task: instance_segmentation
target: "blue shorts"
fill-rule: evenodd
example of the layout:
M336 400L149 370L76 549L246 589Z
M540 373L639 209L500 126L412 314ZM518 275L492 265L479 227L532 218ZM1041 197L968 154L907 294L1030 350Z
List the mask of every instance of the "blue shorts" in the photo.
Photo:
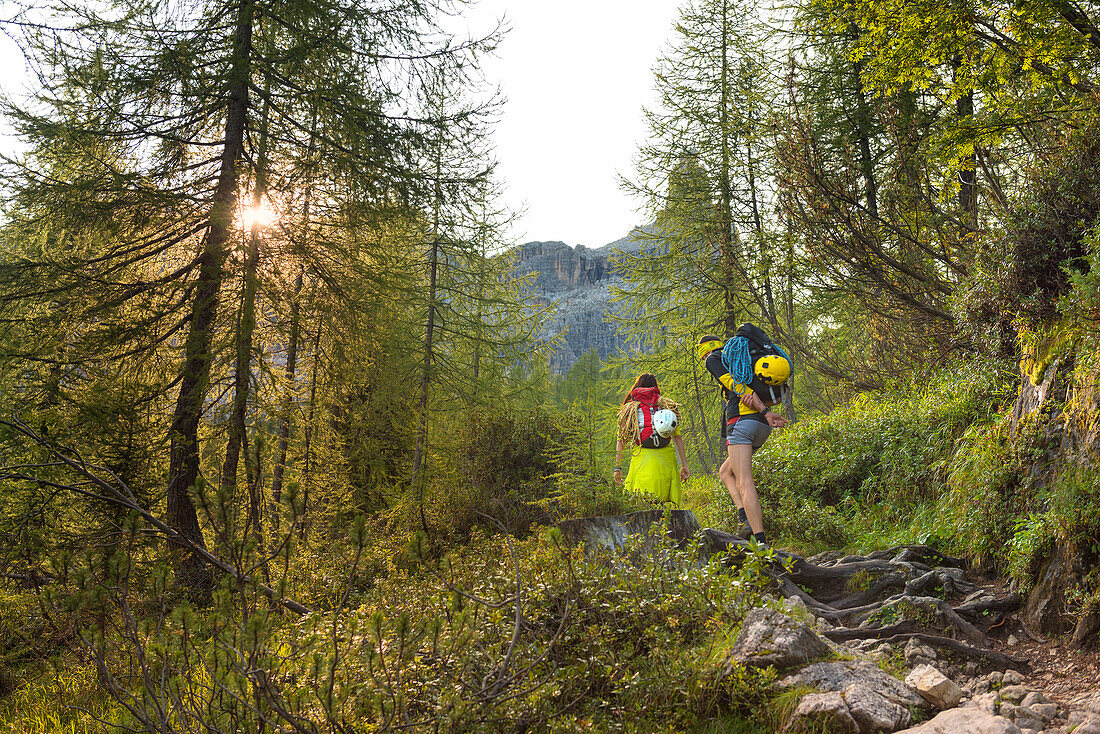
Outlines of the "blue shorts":
M726 437L727 445L752 445L754 449L761 447L770 435L772 428L765 420L759 420L754 417L740 416L727 420Z

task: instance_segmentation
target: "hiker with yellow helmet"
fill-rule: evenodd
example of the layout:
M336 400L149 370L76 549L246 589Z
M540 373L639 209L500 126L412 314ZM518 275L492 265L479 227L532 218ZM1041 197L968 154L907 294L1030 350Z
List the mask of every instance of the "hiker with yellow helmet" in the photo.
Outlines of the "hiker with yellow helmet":
M618 439L616 446L616 465L612 475L617 482L623 482L621 464L623 451L630 445L631 461L625 484L628 489L647 494L659 502L681 503L682 482L690 478L684 447L678 428L680 406L661 395L656 377L649 373L642 373L627 392L617 415Z
M746 538L750 532L758 543L767 545L761 510L752 473L752 457L754 452L764 444L773 429L787 426L788 420L770 409L780 403L791 371L790 360L782 350L773 344L765 332L751 324L743 324L737 331L737 335L727 341L710 334L703 336L697 346L697 355L721 386L724 400L723 423L727 455L719 469L719 477L736 505L742 525L737 535Z

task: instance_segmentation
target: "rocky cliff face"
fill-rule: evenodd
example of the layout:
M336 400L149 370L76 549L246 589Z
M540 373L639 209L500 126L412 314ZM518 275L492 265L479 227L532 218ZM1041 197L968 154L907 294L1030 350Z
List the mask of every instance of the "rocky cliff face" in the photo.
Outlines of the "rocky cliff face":
M624 342L606 318L611 305L611 287L622 284L622 279L610 262L616 251L637 251L639 245L634 239L627 237L600 248L572 247L562 242L530 242L514 248L509 255L514 258L516 272L521 275L536 274L532 286L535 297L555 306L554 316L544 325L543 335L549 337L560 332L564 342L550 357L550 371L555 374L564 374L586 352L595 347L602 359L618 352Z

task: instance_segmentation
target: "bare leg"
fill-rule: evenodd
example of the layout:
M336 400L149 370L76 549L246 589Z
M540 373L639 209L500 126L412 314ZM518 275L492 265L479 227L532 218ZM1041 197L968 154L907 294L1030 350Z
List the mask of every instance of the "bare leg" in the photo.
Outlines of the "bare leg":
M719 479L730 495L736 507L740 510L744 507L744 503L740 494L735 476L732 469L732 465L728 455L719 468Z
M750 525L754 533L763 532L762 514L752 473L752 457L754 450L753 446L749 444L728 445L728 455L723 465L723 470L728 464L736 490L743 504ZM731 496L735 495L731 489Z

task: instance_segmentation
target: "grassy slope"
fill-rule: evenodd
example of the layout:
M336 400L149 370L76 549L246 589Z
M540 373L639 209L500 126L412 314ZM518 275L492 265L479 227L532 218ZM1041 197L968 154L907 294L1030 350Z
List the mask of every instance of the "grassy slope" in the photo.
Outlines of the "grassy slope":
M733 577L716 565L688 573L652 560L635 567L586 561L560 547L553 532L541 531L519 542L475 531L442 560L401 549L390 528L381 525L363 534L363 552L353 569L354 548L340 540L297 550L291 592L324 609L304 622L275 616L262 620L257 646L294 652L268 658L283 680L301 681L297 705L304 716L322 715L314 690L326 679L311 662L315 654L331 661L333 640L355 643L337 660L339 700L350 721L380 722L397 712L456 731L494 730L521 717L555 731L757 731L774 727L769 676L738 669L722 677L723 656L747 608L760 602L750 570ZM830 548L866 548L908 541L930 542L949 550L978 553L1000 541L999 564L1026 570L1029 524L1005 520L1014 446L1000 432L1000 409L1010 395L991 371L944 375L912 390L859 398L845 408L777 433L755 460L767 526L780 545L807 552ZM39 655L13 654L6 673L18 689L0 701L0 724L13 730L104 731L79 705L102 719L128 720L98 689L94 671L71 652L73 640L43 621L28 593L0 605L4 628L51 630L58 640L42 652L60 654L61 666L51 667ZM684 500L706 526L733 527L733 506L712 475L692 478ZM233 615L232 597L227 605L196 615L196 626L212 629ZM134 661L126 646L112 648L112 664L122 670ZM508 662L502 690L488 695L483 688ZM517 579L521 589L524 621L517 634L514 619ZM346 608L332 610L335 588L350 590ZM225 705L192 681L203 706ZM12 656L14 635L6 636L2 650ZM588 495L606 503L608 493L593 489ZM201 652L216 635L192 643ZM986 512L967 512L978 501ZM165 665L180 664L165 652Z

